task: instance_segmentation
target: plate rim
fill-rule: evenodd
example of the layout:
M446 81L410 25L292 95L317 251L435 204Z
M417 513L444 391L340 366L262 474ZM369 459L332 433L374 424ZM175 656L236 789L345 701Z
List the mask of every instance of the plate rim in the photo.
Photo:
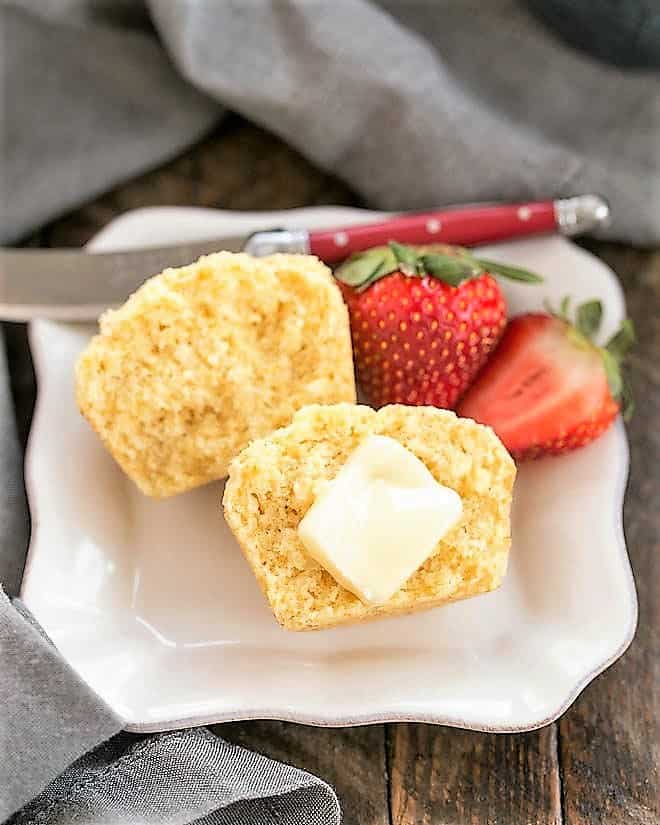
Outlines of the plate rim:
M267 706L204 714L193 714L182 718L141 721L123 717L125 731L137 733L148 733L236 721L267 720L290 722L318 727L344 727L403 722L425 723L489 733L519 733L537 730L550 724L563 715L588 685L623 655L633 641L637 628L639 613L637 594L625 537L623 518L625 494L630 468L630 448L624 425L619 417L615 425L621 459L614 487L614 495L618 504L614 513L615 540L625 580L629 609L629 621L621 640L614 650L594 667L578 679L562 701L552 712L515 724L482 724L459 717L429 712L366 712L359 714L334 715L327 713L321 716L304 712L282 711ZM44 394L39 389L45 385L45 358L42 341L38 333L42 325L73 326L69 323L37 320L28 325L28 339L33 357L37 394L24 460L24 476L32 527L20 592L20 596L30 608L29 598L25 598L29 585L32 568L43 530L40 514L40 487L37 481L33 458L44 422ZM128 210L108 223L90 241L91 250L118 223L138 219L146 214L188 212L219 214L239 222L241 218L257 220L259 215L314 213L327 211L340 212L344 210L356 216L362 213L367 221L388 213L354 207L332 206L301 207L287 210L253 211L240 212L200 207L156 206ZM623 290L617 278L608 271L608 275L612 280L623 301ZM580 252L590 257L597 257L579 247Z

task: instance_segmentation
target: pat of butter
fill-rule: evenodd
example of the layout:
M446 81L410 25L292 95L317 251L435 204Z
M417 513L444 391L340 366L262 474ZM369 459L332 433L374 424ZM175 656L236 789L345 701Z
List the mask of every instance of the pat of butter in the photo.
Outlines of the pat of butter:
M456 492L438 483L423 462L396 440L385 436L371 435L353 452L334 480L323 489L300 523L298 533L308 553L334 576L338 582L368 604L381 604L389 600L430 555L439 541L462 518L462 500Z

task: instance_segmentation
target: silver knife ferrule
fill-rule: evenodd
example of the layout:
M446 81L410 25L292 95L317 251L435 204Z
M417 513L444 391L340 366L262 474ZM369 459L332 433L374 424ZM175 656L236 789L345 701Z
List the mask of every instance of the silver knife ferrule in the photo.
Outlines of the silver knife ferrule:
M244 252L259 257L278 253L301 254L310 254L309 232L301 229L275 229L267 231L261 231L251 234L245 243Z
M581 234L607 224L610 218L610 209L605 199L597 195L589 194L554 201L554 208L557 227L561 233L569 236Z

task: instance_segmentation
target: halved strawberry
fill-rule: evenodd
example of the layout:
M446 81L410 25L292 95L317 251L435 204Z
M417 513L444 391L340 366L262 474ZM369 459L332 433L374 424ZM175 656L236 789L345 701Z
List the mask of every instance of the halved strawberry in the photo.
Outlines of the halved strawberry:
M377 406L395 403L451 408L469 385L497 343L506 323L506 305L498 283L489 273L496 272L507 277L533 282L541 279L526 271L474 258L467 250L449 246L411 247L392 242L388 247L378 247L352 257L336 271L350 315L353 348L359 383L371 402Z
M627 319L605 347L598 347L592 340L600 325L603 310L599 301L591 301L577 308L575 327L567 318L568 302L564 300L560 315L542 314L527 314L511 320L498 348L458 406L459 414L491 426L512 454L520 459L563 453L585 445L595 439L609 427L623 405L625 414L631 413L630 401L625 391L620 369L621 362L634 340L633 324Z

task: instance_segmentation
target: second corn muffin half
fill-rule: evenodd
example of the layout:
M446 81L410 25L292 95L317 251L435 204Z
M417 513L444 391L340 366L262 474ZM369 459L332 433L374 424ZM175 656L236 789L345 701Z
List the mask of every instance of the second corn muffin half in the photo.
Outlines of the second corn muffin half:
M100 331L77 361L76 392L80 409L119 464L145 494L156 497L169 496L225 476L230 461L250 441L288 423L299 408L312 403L355 402L355 389L348 317L339 290L328 268L313 256L275 255L263 258L220 252L178 269L169 269L147 281L120 309L106 313L100 320Z

